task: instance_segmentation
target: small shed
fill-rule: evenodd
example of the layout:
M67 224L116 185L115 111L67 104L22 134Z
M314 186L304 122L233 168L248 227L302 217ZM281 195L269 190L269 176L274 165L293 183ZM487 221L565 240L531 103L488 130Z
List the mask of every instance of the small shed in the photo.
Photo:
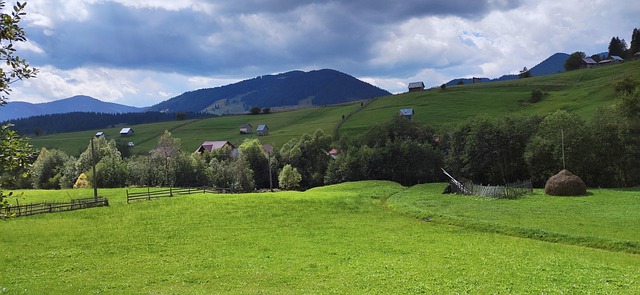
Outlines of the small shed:
M202 153L206 151L209 152L224 149L234 150L236 148L228 141L204 141L198 148L196 151L198 153Z
M104 132L100 131L96 133L95 136L97 138L103 137L105 136Z
M408 88L409 92L419 91L423 91L425 88L425 86L423 82L421 81L419 82L413 82L409 83Z
M253 128L251 124L248 123L241 126L240 127L240 134L248 134L252 133Z
M264 124L260 124L262 125L259 125L256 131L257 136L267 136L269 131L269 128Z
M134 130L131 128L122 128L120 132L120 135L123 136L129 136L134 134Z
M399 115L408 119L411 120L413 119L414 111L412 108L408 108L406 109L402 109L399 111Z

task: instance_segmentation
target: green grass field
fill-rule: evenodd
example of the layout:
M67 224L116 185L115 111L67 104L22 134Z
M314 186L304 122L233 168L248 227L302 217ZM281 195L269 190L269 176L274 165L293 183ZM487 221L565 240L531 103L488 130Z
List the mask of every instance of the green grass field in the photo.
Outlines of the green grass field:
M614 239L627 235L637 242L637 191L618 192L613 190L591 191L592 195L581 198L552 198L539 195L506 201L440 195L441 183L407 188L386 181L368 181L315 188L305 192L217 195L192 195L125 204L125 189L100 190L100 195L110 197L111 207L17 218L0 222L0 292L9 294L130 293L175 294L307 294L330 293L350 294L531 293L598 293L631 294L640 292L640 255L509 236L468 226L475 222L507 223L514 226L524 224L541 230L572 231L594 217L606 220L593 231L594 221L576 234ZM90 190L28 191L19 196L21 203L92 195ZM468 225L452 226L438 220L440 215L466 217ZM608 219L602 215L623 209L623 204L628 204L628 211L618 212ZM431 222L425 222L420 218L431 217ZM555 216L544 222L544 215Z
M513 113L545 115L561 109L576 113L585 118L593 115L598 108L615 104L614 84L627 77L634 79L640 76L640 61L629 61L621 64L606 66L520 80L448 87L446 91L436 89L415 93L407 93L379 98L351 116L342 124L339 131L340 135L353 135L358 134L379 123L387 121L402 108L414 108L416 122L442 129L446 129L471 117L483 114L495 117ZM221 117L208 119L165 122L132 126L137 134L127 138L120 138L118 134L120 128L105 129L108 138L125 141L133 141L136 145L132 153L145 154L155 146L158 137L166 130L172 131L173 136L182 139L182 148L186 151L194 151L204 140L228 140L237 145L245 138L256 135L239 135L239 126L248 122L257 128L258 124L267 124L270 129L270 136L260 138L262 142L280 146L292 138L321 129L326 133L332 134L343 116L360 109L360 103L356 104L313 108L262 115L245 115ZM33 138L29 141L37 148L43 147L60 149L71 155L77 156L88 147L89 140L98 130L51 135ZM542 89L550 93L543 101L533 104L527 102L533 89Z

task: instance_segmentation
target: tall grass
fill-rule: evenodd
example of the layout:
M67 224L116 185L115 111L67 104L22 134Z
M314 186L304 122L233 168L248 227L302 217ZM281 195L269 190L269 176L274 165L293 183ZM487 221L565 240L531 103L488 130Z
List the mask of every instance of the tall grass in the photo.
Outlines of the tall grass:
M530 240L427 222L397 214L380 206L380 201L394 194L404 195L412 191L390 182L369 181L318 188L303 192L221 195L192 195L124 205L121 189L101 192L115 202L110 207L21 218L0 222L0 264L0 291L13 294L126 293L287 294L332 293L355 294L476 293L639 293L640 256ZM32 198L26 191L23 198Z

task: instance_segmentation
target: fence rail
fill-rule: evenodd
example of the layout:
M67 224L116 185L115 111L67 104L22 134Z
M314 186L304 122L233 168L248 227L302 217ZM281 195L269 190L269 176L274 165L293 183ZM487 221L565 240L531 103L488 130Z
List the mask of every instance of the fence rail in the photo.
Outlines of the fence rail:
M38 214L69 211L88 208L108 206L108 199L104 197L99 197L97 198L91 198L73 199L67 202L47 202L18 205L6 205L0 209L0 215L12 217L28 216Z
M148 200L159 198L172 197L176 196L192 194L197 193L225 193L233 191L229 188L176 188L162 189L152 190L147 187L147 191L137 192L129 192L129 190L126 190L127 198L127 203L130 203L131 201Z

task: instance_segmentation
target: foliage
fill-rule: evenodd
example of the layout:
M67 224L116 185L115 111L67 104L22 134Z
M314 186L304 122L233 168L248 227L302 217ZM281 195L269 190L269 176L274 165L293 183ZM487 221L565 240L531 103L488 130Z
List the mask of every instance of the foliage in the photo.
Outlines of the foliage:
M97 177L95 178L98 187L105 188L113 188L122 187L126 184L127 170L127 165L121 158L115 155L108 155L100 160L96 165L96 171ZM94 179L92 170L86 172L87 177L92 184Z
M586 57L586 54L583 52L579 52L579 51L571 54L567 60L565 61L564 66L565 70L568 71L576 70L581 68L583 63L582 59Z
M232 190L238 192L251 192L255 190L255 184L253 176L253 172L250 167L250 164L244 159L240 158L236 160L231 162L230 167L230 172L232 180L231 185Z
M533 89L531 93L531 96L528 102L535 103L542 101L543 98L549 94L540 89Z
M290 164L286 164L279 173L278 177L279 187L285 190L293 190L298 189L302 180L302 176L297 170L297 169L292 167Z
M322 185L324 181L324 177L331 158L327 155L326 151L330 149L332 138L330 135L325 134L322 130L318 129L312 135L304 134L298 139L293 138L283 146L280 150L277 161L284 165L289 164L296 169L302 176L301 187L306 188Z
M265 114L269 114L271 112L271 108L267 107L266 107L262 109L262 113Z
M169 131L165 130L163 134L159 138L155 149L151 150L149 156L151 165L155 168L156 172L155 173L158 180L159 180L157 184L161 186L174 186L176 181L177 173L175 168L180 158L181 151L180 147L181 143L179 138L174 138Z
M518 76L519 79L529 78L533 76L532 75L530 71L527 67L524 67L523 70L521 70Z
M44 148L42 148L37 158L30 169L31 180L34 188L39 189L59 189L62 187L70 187L67 185L62 185L62 177L67 173L73 173L73 170L69 171L64 169L67 163L73 163L71 158L63 152L58 150L53 150L49 151ZM71 178L67 176L67 179Z
M6 105L11 88L8 86L16 81L34 77L37 73L37 69L31 68L27 61L16 55L16 49L14 45L19 42L23 42L27 41L25 31L18 25L22 17L27 14L23 11L27 3L16 3L12 8L11 12L6 14L4 8L6 4L4 1L0 1L0 41L0 61L6 64L0 70L0 106ZM27 166L32 160L33 151L26 138L20 137L16 131L9 129L12 125L6 124L0 128L0 166L3 173L15 171L19 171L19 168ZM4 193L0 190L0 207L6 206ZM0 218L4 217L0 214Z
M259 188L269 188L269 164L261 143L259 139L253 138L255 139L247 139L238 147L239 157L248 163L250 168L253 172L253 178L255 185Z
M251 108L249 113L252 115L256 115L260 113L261 112L261 108L257 106L255 106Z
M635 27L632 33L632 37L629 49L629 56L635 56L639 51L640 53L640 29L636 28Z
M626 53L627 47L627 45L624 39L620 39L619 37L613 37L610 42L608 49L609 56L618 56L624 58Z
M617 82L614 86L615 92L619 95L631 95L640 85L640 83L628 77L626 77L626 78L622 80Z

